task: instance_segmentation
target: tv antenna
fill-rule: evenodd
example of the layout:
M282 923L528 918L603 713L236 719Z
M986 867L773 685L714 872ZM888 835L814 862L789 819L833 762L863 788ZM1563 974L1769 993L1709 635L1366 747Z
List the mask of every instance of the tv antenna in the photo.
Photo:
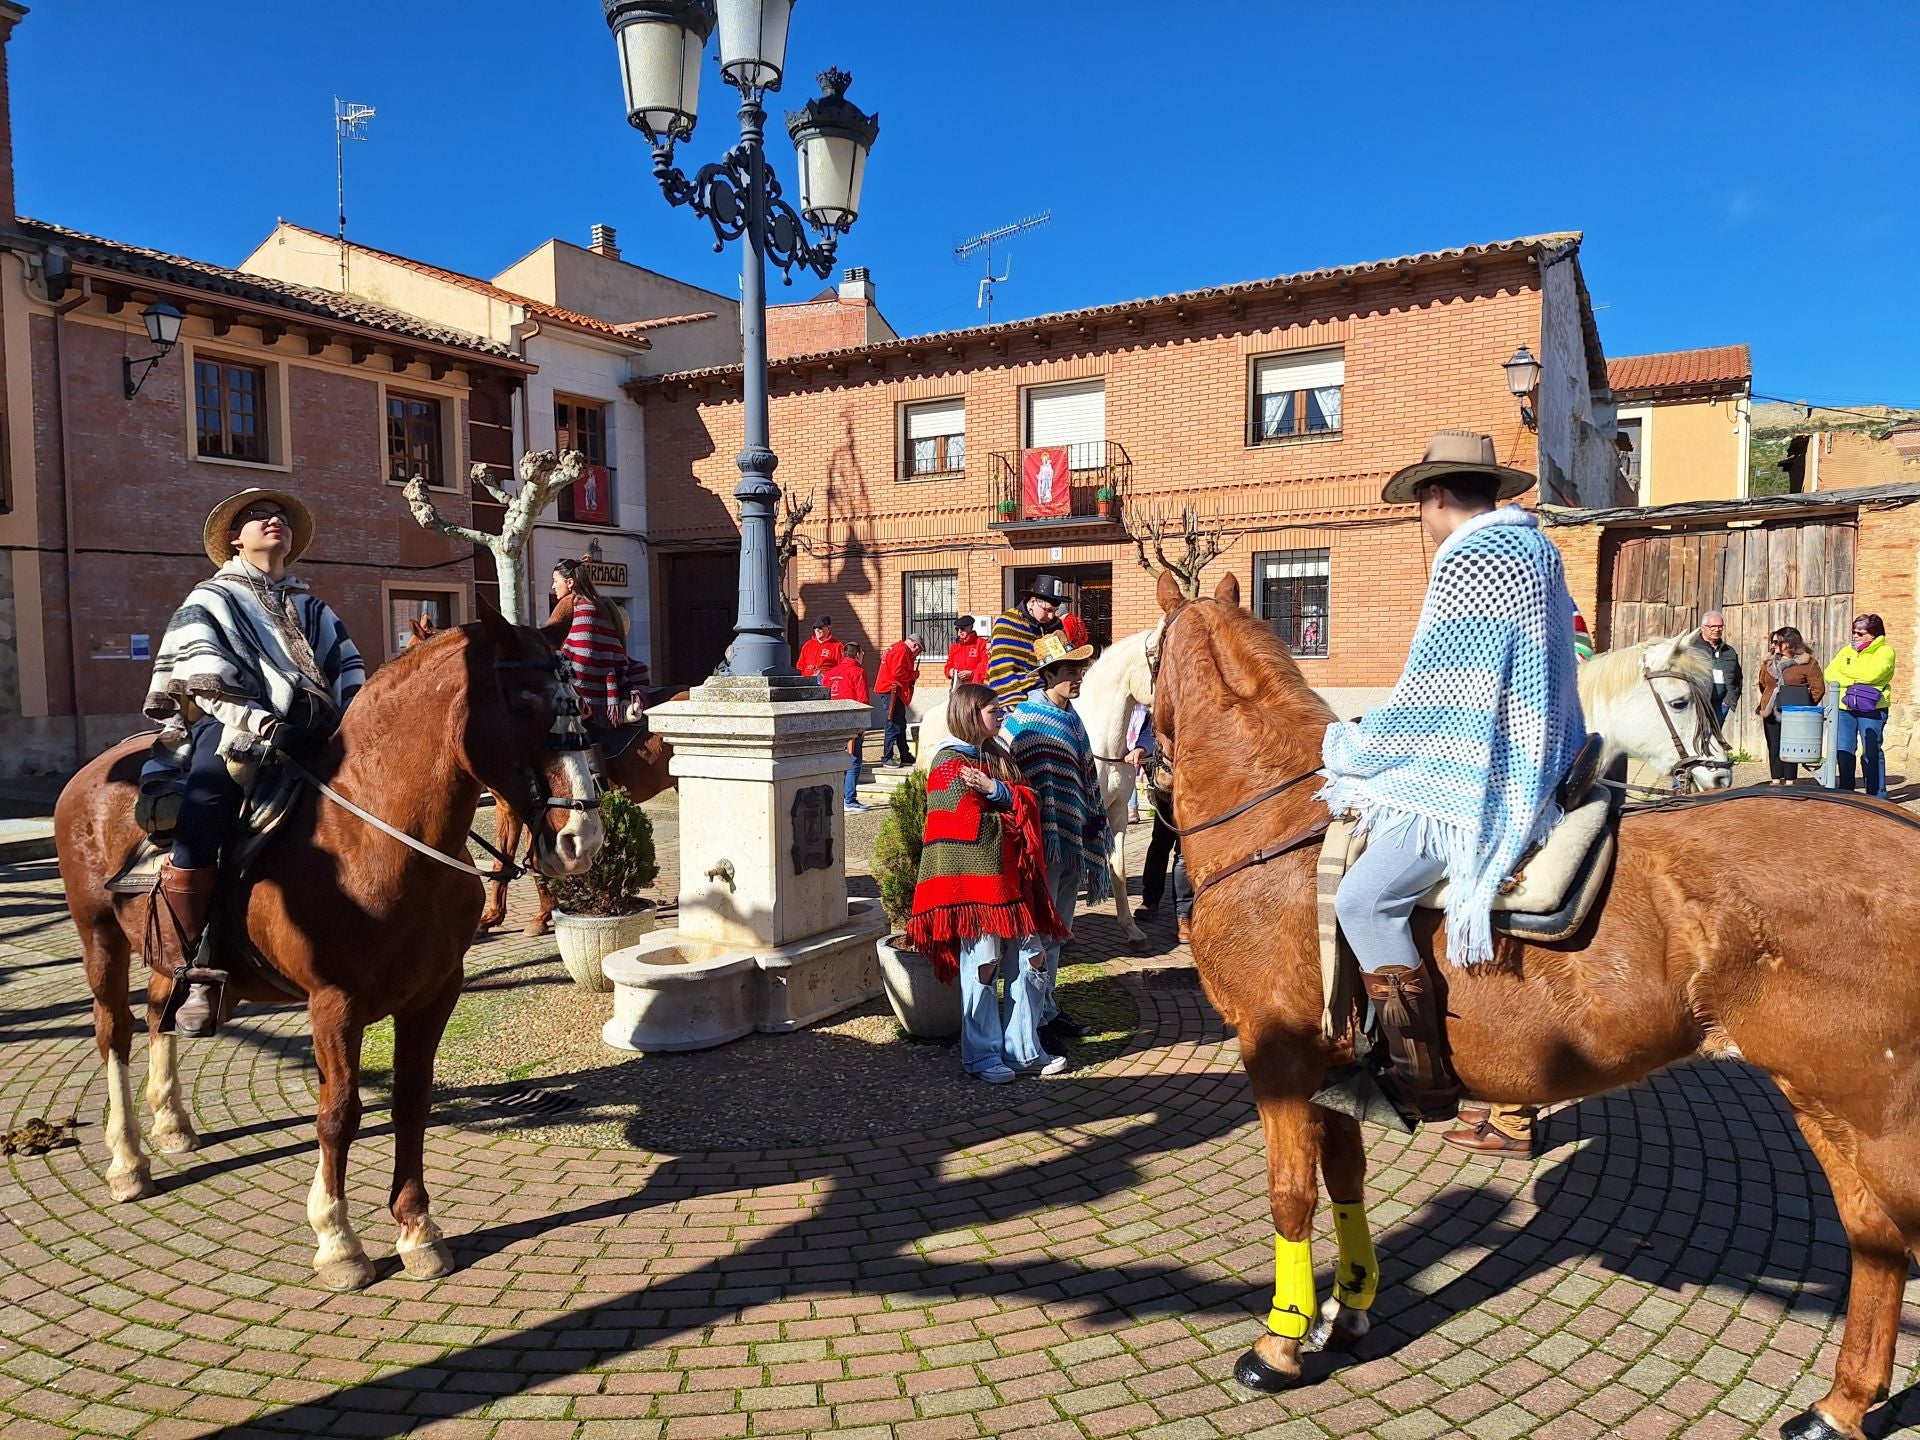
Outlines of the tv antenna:
M333 104L336 135L336 168L338 215L337 233L340 253L340 285L343 293L347 288L346 214L344 196L344 144L348 141L364 141L370 138L367 126L377 113L374 107L351 102L345 102L335 95Z
M1046 225L1051 221L1051 211L1047 210L990 231L957 242L953 248L956 261L963 261L984 250L986 271L979 283L977 307L985 311L987 324L992 322L993 287L1010 279L1011 261L1007 256L1006 271L998 276L994 272L993 247L997 243Z

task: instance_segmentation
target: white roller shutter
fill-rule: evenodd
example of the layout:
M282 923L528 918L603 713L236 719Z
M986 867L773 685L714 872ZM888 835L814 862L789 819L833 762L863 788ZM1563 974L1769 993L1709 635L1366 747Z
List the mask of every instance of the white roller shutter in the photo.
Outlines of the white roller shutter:
M1260 395L1340 386L1344 385L1344 352L1340 348L1278 355L1261 358L1255 362L1255 390Z
M1027 393L1027 447L1093 445L1104 442L1104 380L1095 380L1029 389Z
M965 402L961 396L948 399L914 404L906 410L906 432L909 441L965 434Z

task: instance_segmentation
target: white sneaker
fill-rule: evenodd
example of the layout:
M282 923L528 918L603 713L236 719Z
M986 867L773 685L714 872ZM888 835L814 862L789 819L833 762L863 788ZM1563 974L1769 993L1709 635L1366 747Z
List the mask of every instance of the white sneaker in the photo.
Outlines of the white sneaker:
M858 814L868 813L872 807L858 801L848 804L844 807L847 813Z
M1059 1074L1067 1069L1068 1062L1065 1056L1048 1054L1042 1059L1017 1068L1020 1074L1029 1075L1049 1076Z
M974 1079L993 1085L1009 1084L1018 1078L1014 1070L1004 1065L998 1065L991 1068L970 1073Z

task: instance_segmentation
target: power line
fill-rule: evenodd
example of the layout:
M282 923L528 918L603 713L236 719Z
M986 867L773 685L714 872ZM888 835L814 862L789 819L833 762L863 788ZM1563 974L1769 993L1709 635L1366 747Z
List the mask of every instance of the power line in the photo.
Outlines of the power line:
M1803 399L1753 394L1749 397L1756 402L1785 404L1808 411L1808 419L1815 409L1835 414L1852 415L1879 422L1892 421L1892 416L1872 413L1843 406L1821 404ZM1889 405L1881 408L1888 410L1903 410L1911 412L1920 412L1920 407Z

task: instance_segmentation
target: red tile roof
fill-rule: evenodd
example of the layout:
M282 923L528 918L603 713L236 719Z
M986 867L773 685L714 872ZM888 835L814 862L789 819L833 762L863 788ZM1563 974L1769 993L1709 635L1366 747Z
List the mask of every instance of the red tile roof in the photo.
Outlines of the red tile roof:
M504 289L490 282L394 253L348 241L349 249L380 258L403 267L524 308L534 315L569 327L617 338L641 348L650 348L650 342L627 326L601 320ZM334 244L338 243L337 238L282 219L285 228Z
M1608 363L1608 382L1615 395L1676 391L1709 393L1733 390L1751 383L1752 371L1749 347L1745 344L1612 358Z

